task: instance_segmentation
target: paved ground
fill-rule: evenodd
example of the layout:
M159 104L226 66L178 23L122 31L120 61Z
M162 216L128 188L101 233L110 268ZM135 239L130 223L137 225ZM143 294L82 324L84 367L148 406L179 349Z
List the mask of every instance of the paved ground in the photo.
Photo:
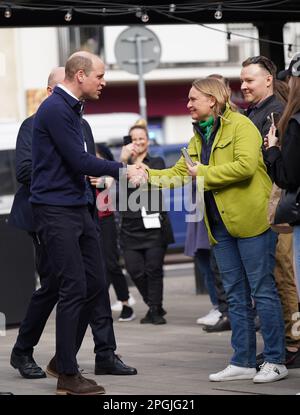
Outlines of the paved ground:
M289 378L275 383L263 385L255 385L250 381L214 383L208 381L208 374L224 368L230 357L230 332L208 334L195 324L195 319L209 310L209 301L206 295L196 296L191 266L176 264L167 271L165 281L165 307L168 312L167 316L168 324L160 326L141 325L138 320L144 316L146 309L140 300L135 289L130 289L137 301L135 308L137 320L126 323L115 322L115 329L118 345L118 353L122 355L125 362L138 368L139 374L131 377L111 376L93 376L94 361L93 341L89 330L79 355L79 364L89 376L105 386L108 394L139 395L145 394L198 395L202 394L213 395L254 395L258 394L275 395L294 395L300 391L300 369L290 370ZM55 392L56 379L50 378L31 381L22 379L16 371L9 366L10 351L16 337L17 329L10 329L4 337L0 337L1 350L0 357L0 392L9 391L19 395L50 395ZM52 314L35 354L36 360L44 367L54 353L54 318ZM261 338L258 334L258 346L261 351ZM119 313L114 313L115 320Z

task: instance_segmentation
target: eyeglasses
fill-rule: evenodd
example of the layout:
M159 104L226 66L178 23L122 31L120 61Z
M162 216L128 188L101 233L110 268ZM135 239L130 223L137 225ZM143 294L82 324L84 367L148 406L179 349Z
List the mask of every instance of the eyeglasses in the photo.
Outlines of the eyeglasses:
M256 57L249 58L249 63L252 64L259 64L263 66L272 76L274 72L274 70L269 62L265 60L265 58L261 56L254 56Z

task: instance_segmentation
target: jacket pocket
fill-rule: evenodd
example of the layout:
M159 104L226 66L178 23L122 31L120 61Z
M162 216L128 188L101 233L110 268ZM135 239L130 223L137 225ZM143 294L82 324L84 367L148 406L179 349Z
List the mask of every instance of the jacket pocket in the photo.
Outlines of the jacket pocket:
M218 141L218 142L215 146L215 148L222 148L227 147L230 143L231 145L231 143L233 139L233 137L228 137L223 139Z

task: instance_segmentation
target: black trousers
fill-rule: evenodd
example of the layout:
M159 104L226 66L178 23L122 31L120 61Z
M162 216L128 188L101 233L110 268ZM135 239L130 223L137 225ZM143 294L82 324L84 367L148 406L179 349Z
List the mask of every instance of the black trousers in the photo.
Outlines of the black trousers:
M113 214L108 216L104 216L99 219L100 229L101 231L100 236L101 234L100 242L104 256L104 261L106 268L106 274L108 285L112 284L116 293L117 299L120 301L127 301L129 298L129 294L127 282L125 277L123 274L122 269L119 263L119 259L118 236L117 229L115 221L115 216Z
M36 263L41 281L41 288L33 294L26 316L21 325L14 349L17 353L31 354L41 335L47 320L54 306L58 300L57 313L57 348L58 368L61 373L77 373L76 354L81 344L87 325L87 320L91 322L95 344L95 353L102 355L111 354L116 348L115 339L112 324L110 305L98 237L93 220L86 207L74 208L36 205L33 207L40 242L34 237L36 252Z
M158 305L162 305L163 297L163 262L166 249L163 247L153 247L145 249L135 250L124 249L124 255L125 265L127 270L142 296L144 301L149 307Z

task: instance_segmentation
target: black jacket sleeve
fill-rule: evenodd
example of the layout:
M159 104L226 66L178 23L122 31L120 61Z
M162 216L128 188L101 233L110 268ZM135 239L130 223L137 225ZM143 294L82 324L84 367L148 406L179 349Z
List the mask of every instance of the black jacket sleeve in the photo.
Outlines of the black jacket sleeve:
M270 164L270 170L271 176L277 185L284 189L294 189L300 186L300 165L299 161L300 153L300 126L295 119L290 120L282 141L281 151L278 147L272 147L266 151L267 159Z
M33 116L31 116L22 123L18 133L16 145L16 177L18 182L23 184L30 185L31 181L32 165L32 145L33 123Z

